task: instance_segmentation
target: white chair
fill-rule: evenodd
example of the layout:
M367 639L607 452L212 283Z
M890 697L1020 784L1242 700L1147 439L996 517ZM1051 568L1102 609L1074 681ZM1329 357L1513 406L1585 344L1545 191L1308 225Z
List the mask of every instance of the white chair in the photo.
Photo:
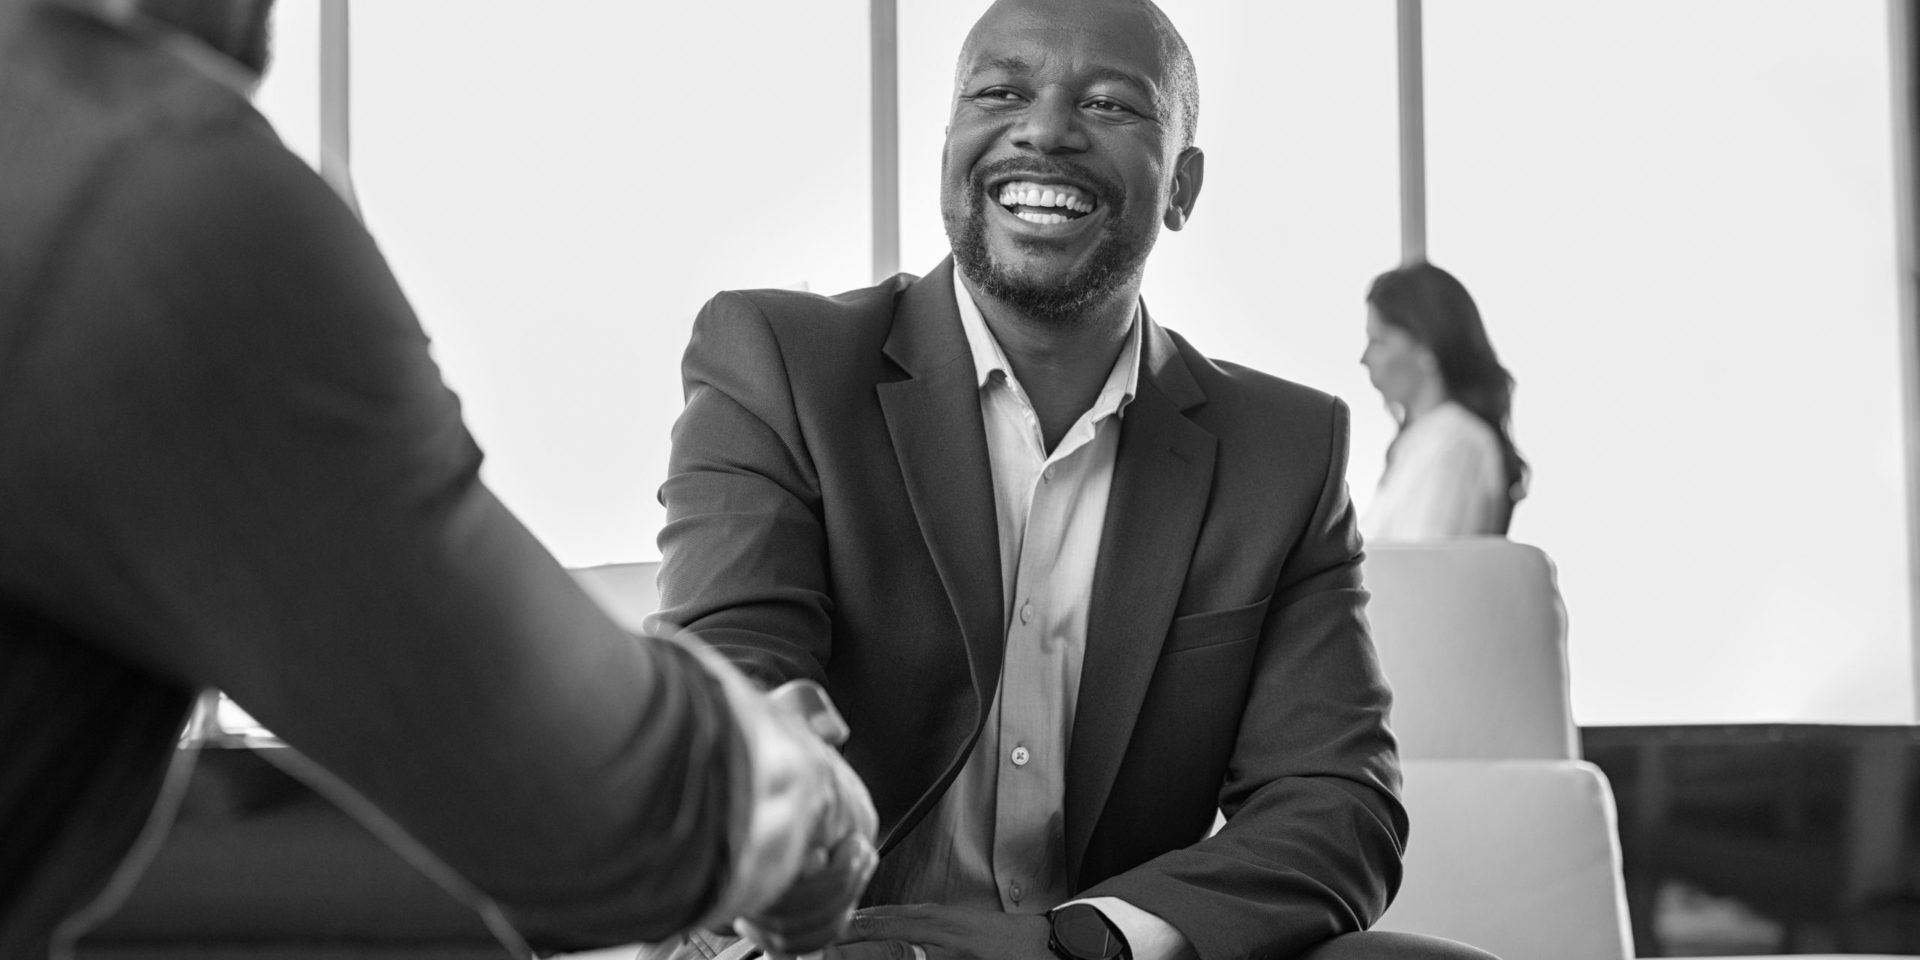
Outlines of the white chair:
M1370 545L1363 575L1372 596L1367 610L1384 670L1396 693L1392 724L1400 739L1411 830L1402 889L1377 928L1437 935L1478 946L1508 960L1624 960L1633 956L1613 799L1604 774L1580 759L1571 715L1565 647L1566 621L1551 563L1540 550L1495 537L1421 543Z
M1537 548L1490 537L1427 542L1368 545L1363 572L1371 597L1367 614L1395 695L1392 720L1404 757L1421 760L1480 759L1579 759L1578 737L1571 713L1566 647L1566 617L1549 559Z

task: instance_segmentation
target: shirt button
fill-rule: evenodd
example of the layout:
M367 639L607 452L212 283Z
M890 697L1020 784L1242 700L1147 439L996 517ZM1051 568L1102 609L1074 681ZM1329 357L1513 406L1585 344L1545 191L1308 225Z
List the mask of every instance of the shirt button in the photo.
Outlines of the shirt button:
M1024 766L1029 762L1031 755L1029 750L1024 746L1017 746L1011 751L1010 758L1013 764L1017 766Z
M1020 619L1023 624L1027 624L1031 621L1033 614L1033 605L1029 602L1021 606L1020 615Z
M1024 888L1020 883L1015 882L1009 885L1009 897L1016 904L1020 902L1024 893Z
M1051 481L1055 475L1056 468L1052 466L1047 466L1043 472L1043 479L1047 481Z

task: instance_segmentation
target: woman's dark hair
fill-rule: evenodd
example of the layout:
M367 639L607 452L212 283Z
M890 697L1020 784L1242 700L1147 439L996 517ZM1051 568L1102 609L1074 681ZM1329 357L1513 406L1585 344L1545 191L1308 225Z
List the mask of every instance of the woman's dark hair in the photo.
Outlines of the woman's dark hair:
M1449 272L1421 261L1384 273L1373 280L1365 301L1376 310L1380 320L1406 332L1434 354L1448 397L1481 418L1494 432L1501 447L1508 486L1509 508L1525 496L1528 467L1509 435L1513 378L1499 361L1487 335L1477 307L1464 285Z

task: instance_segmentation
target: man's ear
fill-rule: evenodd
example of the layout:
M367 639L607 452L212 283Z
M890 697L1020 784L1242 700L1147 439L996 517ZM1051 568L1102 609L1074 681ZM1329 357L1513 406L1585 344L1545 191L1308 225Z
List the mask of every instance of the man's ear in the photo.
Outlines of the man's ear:
M1186 147L1180 154L1174 163L1173 189L1162 221L1168 229L1174 231L1182 229L1192 213L1202 186L1204 171L1204 154L1199 147Z

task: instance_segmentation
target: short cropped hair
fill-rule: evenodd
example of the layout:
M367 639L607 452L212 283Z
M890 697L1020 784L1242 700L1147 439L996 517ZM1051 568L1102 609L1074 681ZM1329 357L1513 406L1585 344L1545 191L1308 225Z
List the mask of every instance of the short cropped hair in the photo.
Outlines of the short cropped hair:
M1197 71L1193 57L1185 41L1163 10L1151 0L1137 0L1147 11L1155 24L1161 61L1166 71L1167 89L1166 94L1180 113L1180 143L1182 149L1193 146L1196 138L1199 107Z

